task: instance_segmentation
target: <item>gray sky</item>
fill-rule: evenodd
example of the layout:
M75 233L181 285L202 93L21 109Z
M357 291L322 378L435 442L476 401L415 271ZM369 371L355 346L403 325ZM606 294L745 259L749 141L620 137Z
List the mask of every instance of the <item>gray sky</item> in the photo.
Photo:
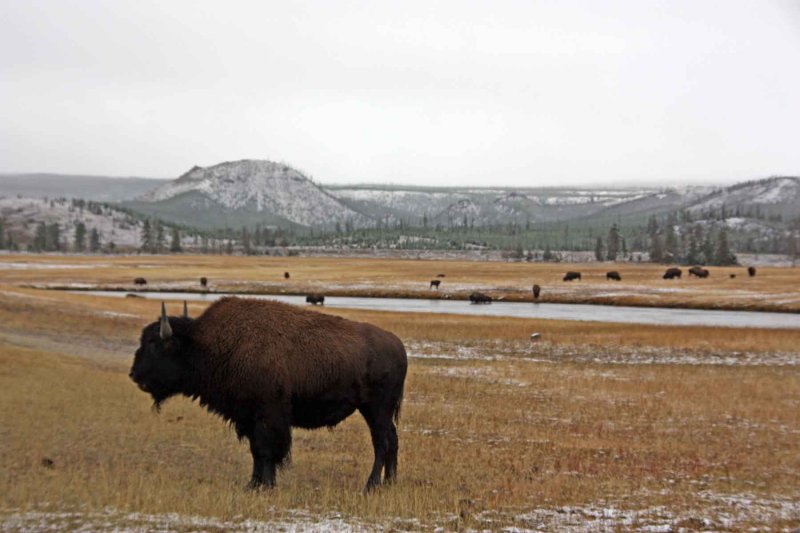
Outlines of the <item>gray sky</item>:
M288 162L325 183L386 182L428 185L533 185L725 182L800 171L800 0L645 1L398 1L240 2L156 0L0 0L0 172L48 172L176 177L195 164L203 166L240 158L262 158Z

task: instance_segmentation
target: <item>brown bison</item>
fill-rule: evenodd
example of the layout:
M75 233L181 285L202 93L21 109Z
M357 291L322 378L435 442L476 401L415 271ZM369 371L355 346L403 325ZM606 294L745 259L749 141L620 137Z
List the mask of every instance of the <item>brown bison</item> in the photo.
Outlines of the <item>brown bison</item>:
M580 272L572 271L568 271L563 278L563 281L567 282L570 281L576 280L581 280L581 274Z
M325 295L313 293L315 294L310 294L306 296L306 302L315 305L319 304L324 306L325 296L323 296Z
M734 273L730 273L729 276L731 279L735 279L736 278L736 274Z
M163 302L161 319L143 328L130 376L140 389L150 394L157 409L169 398L178 394L198 399L201 405L231 423L240 439L248 438L253 461L250 488L270 487L275 484L276 469L286 458L291 448L291 428L331 428L358 410L369 425L374 451L374 463L366 486L368 490L380 483L383 470L385 483L394 480L397 470L398 438L395 423L399 416L407 367L407 356L402 342L394 335L375 326L315 312L279 302L236 298L224 298L212 304L199 318L167 317Z
M438 290L440 286L441 282L441 280L435 279L437 280L432 280L431 279L429 288L435 288Z
M698 266L694 266L688 270L690 276L694 276L698 278L707 278L710 274L708 270Z
M617 271L608 271L606 275L606 279L608 280L621 281L622 279L620 273Z
M208 281L207 277L201 277L200 279L200 283L203 288L207 287Z
M676 278L680 279L682 275L682 270L679 268L671 267L673 268L668 268L663 276L663 279L672 279Z
M492 302L492 298L484 293L478 292L472 292L469 297L471 303L476 304L488 304Z
M443 273L440 273L435 276L438 278L443 278L447 276Z
M288 271L286 272L284 272L284 279L290 279L290 275Z
M146 285L147 283L146 279L142 277L138 277L134 279L134 284L137 285Z
M533 297L534 299L538 299L541 291L541 287L537 284L534 284L532 288Z
M752 266L749 266L747 270L749 278L750 277L755 277L756 275L756 268Z

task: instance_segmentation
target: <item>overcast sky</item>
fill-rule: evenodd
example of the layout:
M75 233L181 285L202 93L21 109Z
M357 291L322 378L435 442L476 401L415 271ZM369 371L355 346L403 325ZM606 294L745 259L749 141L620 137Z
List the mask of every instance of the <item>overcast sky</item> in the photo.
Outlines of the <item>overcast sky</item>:
M430 185L534 185L726 182L779 174L800 174L800 0L643 1L396 1L242 2L154 0L75 1L0 0L0 172L45 172L176 177L195 164L205 166L227 160L261 158L288 162L324 183L373 182Z

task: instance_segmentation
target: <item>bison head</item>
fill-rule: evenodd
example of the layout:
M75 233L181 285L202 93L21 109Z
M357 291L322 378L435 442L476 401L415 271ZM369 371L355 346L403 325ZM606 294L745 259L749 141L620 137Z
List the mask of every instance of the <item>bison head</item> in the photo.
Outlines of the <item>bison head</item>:
M186 307L184 303L184 317L168 319L163 301L161 319L150 324L143 329L139 347L135 353L134 361L129 375L141 390L150 394L154 401L154 406L158 409L165 400L174 395L185 391L190 381L190 368L183 330L191 320L187 317ZM174 334L173 325L178 331Z

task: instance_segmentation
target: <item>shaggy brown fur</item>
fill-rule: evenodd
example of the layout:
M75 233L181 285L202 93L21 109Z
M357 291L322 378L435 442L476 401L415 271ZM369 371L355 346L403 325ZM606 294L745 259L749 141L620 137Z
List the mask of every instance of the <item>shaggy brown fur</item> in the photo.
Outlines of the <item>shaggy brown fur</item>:
M207 277L201 277L200 279L200 283L202 287L207 287L208 280Z
M130 377L143 389L151 394L157 406L176 393L199 399L200 403L232 423L240 438L249 438L254 464L250 487L274 486L276 468L287 456L291 448L291 426L306 428L333 427L358 409L370 427L376 457L366 488L377 486L385 467L385 481L392 481L396 475L398 438L395 423L399 416L407 365L406 353L402 343L396 336L375 326L315 312L279 302L233 298L224 298L212 304L198 319L168 317L173 336L162 341L158 321L144 329Z
M708 270L698 266L693 266L688 271L690 276L694 276L700 278L707 278L710 274Z
M319 304L324 306L325 296L317 293L313 293L306 296L306 302L315 305Z
M751 266L747 269L749 277L753 277L756 276L756 268L752 266Z
M537 284L534 284L532 288L533 297L534 299L538 299L541 291L541 287Z
M581 280L581 274L580 272L572 271L568 271L563 278L563 281L567 282L570 281L576 280Z
M622 279L620 273L617 271L608 271L606 275L606 279L608 280L621 281Z
M682 275L682 270L679 268L672 267L674 268L668 268L663 276L663 279L672 279L676 278L680 279Z
M138 277L134 279L134 284L137 285L146 285L147 283L146 279L142 277Z

